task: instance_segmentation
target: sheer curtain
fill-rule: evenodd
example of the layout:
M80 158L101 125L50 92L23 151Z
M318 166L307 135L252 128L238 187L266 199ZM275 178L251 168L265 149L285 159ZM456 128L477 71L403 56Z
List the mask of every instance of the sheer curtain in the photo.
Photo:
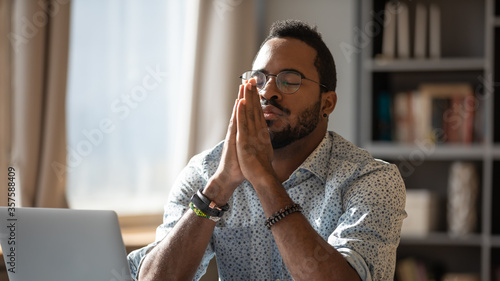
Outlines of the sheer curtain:
M161 209L168 194L168 186L185 163L182 155L176 152L185 141L185 137L176 137L175 133L188 125L190 120L179 118L189 97L180 93L182 66L181 57L185 33L186 7L185 1L150 0L146 2L129 0L122 1L74 0L72 4L72 12L67 112L68 120L68 144L67 151L68 199L72 208L99 208L114 209L121 213L154 212Z
M120 1L72 0L72 12L67 112L68 120L67 173L69 202L73 208L112 208L123 214L153 212L161 212L172 183L191 156L215 145L223 139L239 84L238 76L250 66L257 45L254 1L191 0L187 1L152 0L143 2L130 0Z

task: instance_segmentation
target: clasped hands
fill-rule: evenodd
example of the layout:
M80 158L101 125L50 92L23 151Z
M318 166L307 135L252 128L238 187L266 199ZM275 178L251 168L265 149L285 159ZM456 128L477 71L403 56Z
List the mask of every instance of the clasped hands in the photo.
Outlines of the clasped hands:
M276 177L272 166L273 150L267 125L262 109L255 79L251 79L239 87L238 99L235 102L233 109L226 136L220 163L217 170L212 179L221 190L226 196L221 202L228 200L236 188L245 178L254 185L260 181L270 177Z

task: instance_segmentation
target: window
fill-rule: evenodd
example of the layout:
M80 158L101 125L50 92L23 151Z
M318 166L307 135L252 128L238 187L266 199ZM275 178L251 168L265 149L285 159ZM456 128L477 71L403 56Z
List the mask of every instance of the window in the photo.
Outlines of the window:
M184 98L179 94L180 68L185 33L183 29L186 15L185 1L170 1L158 0L138 1L128 0L124 1L74 0L72 4L67 105L67 169L68 200L72 208L99 209L114 209L120 214L160 212L166 201L171 184L185 163L185 159L180 160L176 153L177 143L185 140L176 138L175 132L187 124L178 118L179 103Z

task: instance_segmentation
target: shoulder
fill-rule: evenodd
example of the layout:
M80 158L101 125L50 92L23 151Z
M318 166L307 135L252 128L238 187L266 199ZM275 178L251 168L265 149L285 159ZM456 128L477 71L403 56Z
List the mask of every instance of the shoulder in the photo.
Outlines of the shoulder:
M199 171L199 173L203 174L209 177L214 173L217 168L220 161L223 147L225 141L222 141L213 147L202 152L192 157L188 163L186 168L190 169L194 169Z
M332 160L343 161L354 163L363 163L368 162L373 160L373 158L369 152L363 149L358 147L338 134L332 131L329 131L327 136L330 140L331 148L331 156Z
M330 175L334 178L342 178L345 187L356 185L365 186L371 186L377 183L380 183L388 188L404 189L404 184L397 166L380 159L376 159L366 150L358 147L334 132L329 132L331 140L330 169Z
M220 142L219 144L192 157L188 164L187 164L177 176L171 188L165 209L166 210L179 216L183 213L189 204L191 196L198 190L204 188L208 180L215 172L219 164L220 157L224 143Z
M169 195L172 200L181 200L178 198L182 198L187 201L196 190L203 188L208 180L215 172L218 166L222 152L223 142L220 142L219 144L192 157L187 164L177 176L173 184Z
M398 169L394 165L387 162L383 160L374 158L368 151L355 145L338 134L334 132L330 131L328 134L330 139L331 147L330 162L349 164L350 166L355 167L358 171L369 170L387 169L391 170Z

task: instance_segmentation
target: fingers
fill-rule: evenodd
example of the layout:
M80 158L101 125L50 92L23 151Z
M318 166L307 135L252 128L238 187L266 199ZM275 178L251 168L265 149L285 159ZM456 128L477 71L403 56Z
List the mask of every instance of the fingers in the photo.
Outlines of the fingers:
M237 111L237 137L238 141L242 141L247 143L251 143L257 146L265 146L270 145L270 139L266 121L265 120L260 102L260 98L255 84L255 80L251 79L244 84L243 93L244 98L239 101Z
M262 171L271 171L272 152L272 148L267 127L262 110L260 102L260 98L255 85L255 79L251 79L244 84L240 91L241 99L239 99L237 104L236 121L237 132L236 133L236 152L239 166L244 177L250 181L262 174ZM263 134L267 134L267 137L263 136Z
M248 122L248 130L251 135L258 135L259 131L263 129L263 125L265 122L260 102L260 98L256 87L256 83L255 79L250 79L244 86L244 90L243 94L245 102L246 118ZM264 128L267 129L267 125L264 125Z
M255 101L254 95L251 89L252 89L252 85L248 83L249 84L245 84L244 97L245 103L245 117L247 125L247 129L250 135L254 135L256 127L255 126L256 114L254 104L254 99Z
M250 79L249 82L252 86L252 90L250 90L254 93L251 93L252 97L254 98L252 103L254 107L256 119L257 121L256 125L260 128L264 128L267 133L267 124L264 117L260 100L260 96L258 90L256 86L256 80L254 79Z
M236 116L236 125L237 135L239 138L243 138L243 134L248 134L248 127L247 110L246 106L247 102L245 99L240 99L237 101Z
M244 97L244 92L243 94L244 90L244 84L240 85L239 88L238 99L243 99Z
M231 137L236 135L237 129L235 124L236 120L236 114L237 110L238 100L235 100L235 102L233 108L233 109L230 120L226 137L226 139L230 139Z

